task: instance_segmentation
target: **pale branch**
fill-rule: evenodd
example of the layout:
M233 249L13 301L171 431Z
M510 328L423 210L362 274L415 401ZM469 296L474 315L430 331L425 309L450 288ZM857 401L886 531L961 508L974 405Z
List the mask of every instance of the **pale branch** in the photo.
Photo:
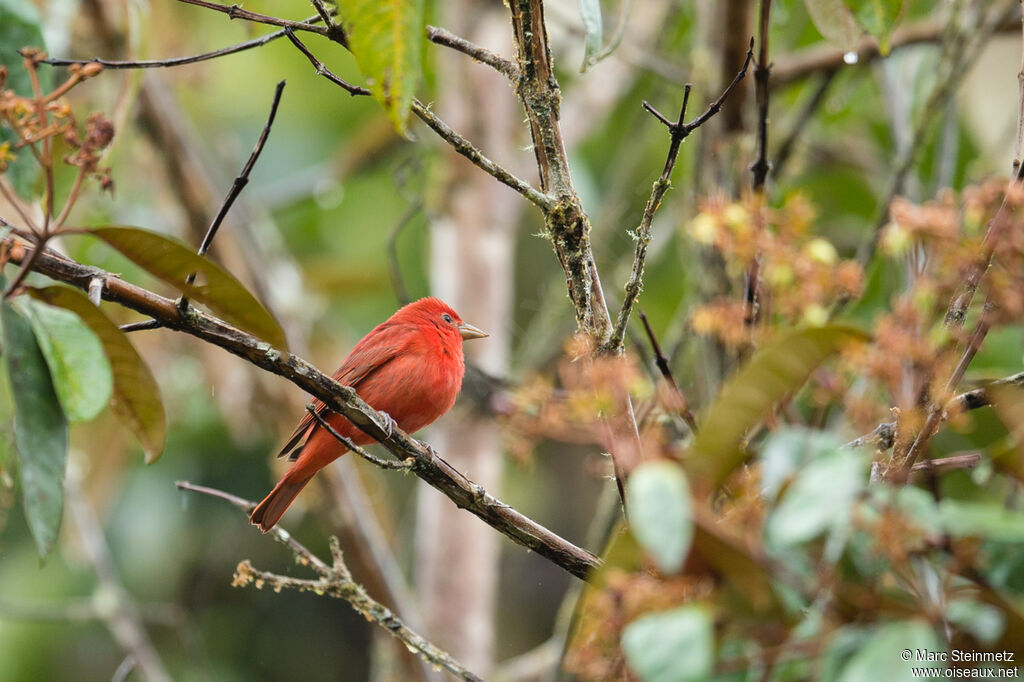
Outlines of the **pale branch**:
M1016 374L989 382L986 386L962 393L956 396L947 403L941 413L941 419L946 420L950 414L978 409L992 404L988 389L995 386L1013 386L1024 389L1024 371ZM883 422L869 433L861 436L846 444L843 448L854 448L866 446L872 446L879 450L887 450L893 447L895 441L897 426L897 422Z
M417 99L413 101L412 111L457 152L496 179L520 194L543 210L549 210L553 205L552 198L542 193L483 155L473 144L453 130L432 112L429 107ZM299 50L303 53L315 68L317 74L338 85L353 95L370 95L369 90L349 84L338 77L293 34L287 35Z
M165 328L183 332L222 348L271 373L284 377L303 390L324 402L327 406L379 441L400 460L413 459L412 472L446 495L458 506L466 509L515 542L535 552L583 580L601 563L597 557L565 540L494 497L451 466L429 448L397 428L387 429L385 418L362 401L353 389L342 385L301 358L274 348L267 343L195 308L180 310L175 301L124 281L101 269L83 265L46 249L37 259L34 270L51 278L87 290L91 281L98 277L105 282L103 297L159 321ZM31 248L10 237L2 241L9 244L10 261L20 264L27 258Z
M317 575L317 579L302 579L256 570L247 559L237 565L232 585L238 587L252 585L259 589L266 586L277 592L286 588L344 599L355 610L367 619L383 628L431 665L443 667L460 679L477 682L481 680L448 654L411 629L389 609L369 596L365 589L354 580L343 558L337 538L331 536L329 540L332 562L328 564L282 529L277 526L270 531L275 539L289 548L300 563L309 566ZM256 507L255 503L217 489L194 485L180 480L176 485L179 489L197 492L228 501L247 515Z
M443 28L427 25L426 30L428 39L433 43L447 47L462 53L481 63L486 64L513 81L517 80L519 76L519 71L515 62L454 34Z
M252 22L288 28L297 31L306 31L329 37L331 33L329 28L298 21L289 20L245 10L236 4L230 5L225 5L207 0L177 0L180 2L201 7L223 13L231 19L240 19Z
M855 60L855 65L866 65L881 57L877 41L872 37L866 36L851 50L844 50L825 42L779 57L773 62L771 88L775 89L789 85L816 74L835 72L850 65L845 59ZM940 42L947 28L946 22L933 19L924 19L897 27L890 40L890 50L894 52L910 46ZM1022 30L1020 15L1005 17L996 27L996 32L1003 33Z
M646 101L642 103L643 108L664 124L670 135L670 143L665 163L660 177L655 181L639 225L633 234L636 243L633 267L625 288L625 296L613 331L604 349L614 353L620 352L631 312L642 288L642 280L647 250L651 240L653 220L665 194L671 186L671 176L676 164L682 142L693 132L718 112L729 95L745 76L752 59L754 42L752 38L742 67L718 98L709 105L706 111L689 123L684 122L691 88L690 84L685 85L681 110L675 122L671 121Z

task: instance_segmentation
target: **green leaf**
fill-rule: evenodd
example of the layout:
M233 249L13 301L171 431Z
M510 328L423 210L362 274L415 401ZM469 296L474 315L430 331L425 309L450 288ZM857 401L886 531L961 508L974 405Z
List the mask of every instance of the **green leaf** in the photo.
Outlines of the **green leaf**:
M349 46L373 96L384 108L397 131L403 136L407 136L407 120L422 72L421 54L425 33L424 0L348 0L337 5L348 37Z
M0 0L0 63L8 68L7 88L22 96L32 96L33 92L29 76L23 65L23 58L17 53L24 47L46 48L42 34L39 13L29 0ZM18 157L10 165L6 173L18 195L24 198L31 198L33 187L39 174L39 168L30 150L26 148L17 150L11 149ZM14 131L5 126L0 126L0 145L7 143L13 147L18 138ZM46 85L49 81L49 72L43 71L40 75Z
M134 433L143 447L147 464L155 461L162 454L166 440L166 418L158 385L148 367L122 331L96 306L91 303L85 295L72 288L60 286L51 286L39 289L29 289L28 293L38 300L74 312L88 325L101 342L113 373L113 398L111 402L115 412L126 426Z
M680 466L664 460L645 463L634 470L627 481L627 505L630 525L635 538L654 560L663 573L677 573L682 566L693 540L693 523L689 488L684 472Z
M1012 385L992 385L986 389L991 399L993 410L1010 433L1005 442L991 448L989 455L995 467L1020 481L1024 481L1024 390Z
M717 487L744 458L745 454L740 450L744 435L782 398L798 389L822 362L847 344L868 339L864 332L850 326L833 325L797 330L784 335L773 343L761 349L727 381L708 411L694 445L693 467L703 483L706 478L711 487Z
M845 0L846 5L851 9L858 23L877 40L880 52L884 57L889 54L891 47L890 40L903 8L903 0Z
M40 555L45 557L52 548L58 534L63 510L63 484L68 448L68 425L51 381L47 365L28 321L5 301L0 307L4 353L11 390L14 397L14 432L26 519Z
M922 666L935 668L946 667L940 662L917 661L915 657L918 651L945 651L930 625L923 621L912 620L886 624L876 628L863 645L849 660L843 668L838 682L864 682L870 680L884 680L888 682L909 682L918 678L913 673L913 668ZM904 657L909 650L910 659Z
M782 428L772 433L763 446L761 457L761 492L767 499L774 500L788 481L796 474L802 470L805 464L814 460L823 454L837 449L842 445L833 433L797 428Z
M584 57L581 72L585 71L597 61L598 56L602 49L603 39L603 27L600 0L579 0L579 8L585 32Z
M853 13L843 0L803 0L812 21L822 36L844 50L852 50L862 35L863 31Z
M69 311L33 301L27 300L23 311L33 330L35 337L49 368L49 373L64 412L70 422L75 423L89 421L98 415L108 404L112 389L111 368L99 339L77 315Z
M806 541L825 531L847 522L854 502L867 483L869 459L864 452L855 450L833 449L818 457L803 469L773 511L766 525L766 535L773 546L783 547Z
M998 503L969 502L952 499L943 499L938 506L940 521L947 532L954 537L976 537L993 541L1018 543L1024 541L1024 512L1007 509Z
M699 607L688 606L643 616L628 624L623 631L621 643L623 652L630 667L643 682L679 682L707 680L711 675L713 660L714 635L711 620L705 610Z
M270 343L274 348L285 350L287 346L284 333L279 324L260 302L234 277L218 265L201 256L180 242L158 233L131 227L104 227L91 229L90 233L106 242L130 260L154 276L174 287L190 298L202 303L226 320ZM197 273L196 283L189 284L187 280L191 273Z

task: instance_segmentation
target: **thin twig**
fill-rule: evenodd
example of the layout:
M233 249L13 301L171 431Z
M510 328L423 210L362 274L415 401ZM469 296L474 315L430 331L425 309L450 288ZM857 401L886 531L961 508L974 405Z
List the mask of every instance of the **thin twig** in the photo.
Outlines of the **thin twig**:
M458 678L472 682L482 682L480 678L473 674L447 653L407 627L392 611L369 596L363 587L354 581L344 561L336 537L330 537L331 564L326 563L282 529L275 527L272 531L276 539L290 548L300 562L310 566L318 575L318 579L302 579L256 570L248 560L241 561L236 569L233 586L253 585L259 590L265 585L277 591L286 588L323 594L343 599L368 620L377 624L404 643L430 664L443 667ZM180 480L176 485L179 489L197 492L228 501L248 515L256 507L255 503L217 489L194 485Z
M829 71L822 74L812 94L801 109L794 122L792 127L779 146L771 166L775 177L781 177L783 169L791 157L799 136L805 133L812 117L824 102L829 89L835 79L836 71Z
M471 143L453 130L432 112L428 107L418 100L413 100L412 111L453 148L457 152L499 181L518 192L543 210L550 210L554 205L552 198L542 193L486 157ZM364 88L352 85L337 76L294 35L288 35L293 43L315 67L316 73L346 90L352 95L370 95L369 91Z
M181 2L224 13L231 19L241 19L257 23L289 28L298 31L305 31L329 36L330 32L328 28L297 21L289 20L250 11L243 9L237 4L229 6L207 0L177 0Z
M427 25L426 30L428 39L436 44L451 48L493 68L514 82L519 76L519 70L515 62L454 34L443 28Z
M93 63L102 65L105 69L139 69L175 67L204 61L240 52L267 44L285 36L285 28L263 36L217 50L189 56L164 59L144 60L109 60L100 58L86 59L70 59L48 58L41 60L45 64L56 66L84 65ZM308 18L305 23L312 21Z
M643 311L638 311L650 344L655 357L655 363L663 377L675 392L680 400L681 404L676 410L688 425L692 433L696 435L698 428L695 418L688 406L688 401L682 390L678 385L671 371L667 357L663 353L659 343L647 318Z
M750 169L753 176L753 189L756 193L762 190L771 167L767 159L767 146L769 103L769 80L771 73L771 65L769 61L769 44L771 0L761 0L759 14L759 50L754 72L755 96L758 114L757 135L757 157Z
M399 428L385 429L385 418L359 398L354 390L339 383L299 357L273 348L265 342L199 310L191 309L188 316L181 316L175 301L124 281L101 269L83 265L65 257L46 251L39 256L33 269L51 278L87 290L90 282L97 277L105 278L104 298L160 321L168 329L183 332L222 348L269 372L283 377L324 403L380 442L399 459L413 458L416 463L411 469L416 475L512 540L546 558L579 578L584 579L602 562L593 554L576 546L497 499L450 465L424 444L414 439ZM29 247L9 237L0 243L8 244L11 262L22 264L29 255Z
M633 235L636 242L633 267L625 288L624 299L613 331L605 347L607 351L616 352L620 350L632 309L642 288L642 279L648 247L652 237L652 227L654 216L661 204L663 197L671 186L671 178L682 142L693 132L718 112L729 95L745 76L752 59L754 42L752 37L745 60L741 69L717 99L710 104L706 111L689 123L684 122L691 88L690 83L685 86L680 112L675 122L671 121L646 101L642 103L643 108L664 124L670 133L670 144L661 175L654 183L640 223Z
M388 242L389 270L393 288L400 304L404 305L409 303L411 299L403 278L397 252L397 240L402 231L407 227L423 208L422 203L418 201L407 209L391 231Z
M332 436L349 450L360 456L379 467L385 469L411 469L415 460L409 459L401 461L395 460L386 460L372 455L349 438L341 434L329 424L314 406L311 404L306 406L306 410L313 416L314 420ZM325 407L322 411L331 411Z

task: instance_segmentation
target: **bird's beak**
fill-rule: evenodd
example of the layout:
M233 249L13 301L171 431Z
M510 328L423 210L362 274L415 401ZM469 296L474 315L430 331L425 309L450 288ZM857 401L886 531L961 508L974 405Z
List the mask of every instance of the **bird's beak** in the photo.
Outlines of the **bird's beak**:
M466 323L462 323L457 326L461 337L465 340L487 337L489 335L473 325Z

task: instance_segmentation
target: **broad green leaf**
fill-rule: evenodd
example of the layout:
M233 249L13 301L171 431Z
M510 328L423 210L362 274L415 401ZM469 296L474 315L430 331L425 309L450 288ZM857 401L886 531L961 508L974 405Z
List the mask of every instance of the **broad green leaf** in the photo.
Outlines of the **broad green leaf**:
M867 340L867 335L851 326L834 325L796 330L784 335L771 344L761 349L727 381L707 413L693 448L693 469L700 477L700 483L715 488L743 461L745 454L740 450L744 436L779 400L798 389L823 361L850 342Z
M809 15L816 28L826 39L844 50L852 50L863 33L853 13L843 0L803 0Z
M113 373L113 395L111 403L116 413L127 427L131 429L142 445L147 463L151 463L162 455L166 439L166 419L158 385L148 367L122 331L96 306L91 303L85 295L74 289L60 286L51 286L44 288L27 290L33 297L46 303L72 311L88 325L100 340Z
M407 120L422 72L421 55L425 32L424 0L348 0L339 4L338 8L348 39L349 46L373 96L384 108L397 131L403 136L407 135Z
M275 348L283 350L287 348L285 335L279 324L260 302L236 279L221 267L196 253L180 242L158 233L131 227L103 227L90 230L92 234L106 242L130 260L154 276L174 287L190 298L200 302L228 321L268 342ZM195 283L189 284L187 280L191 273L198 273Z
M768 500L774 500L787 482L807 464L826 452L838 449L842 445L833 433L796 428L782 428L772 433L763 446L761 457L761 492Z
M655 461L643 464L633 471L627 482L627 506L630 525L635 538L664 573L676 573L681 569L693 539L693 523L689 489L685 475L680 466L668 461Z
M583 65L581 67L581 72L585 71L596 62L598 54L602 51L603 37L603 27L600 0L579 0L579 7L585 33Z
M714 657L714 634L712 620L704 609L692 605L643 616L629 623L623 631L621 642L623 652L630 667L643 682L682 682L707 680L711 674Z
M38 11L29 0L0 0L0 63L8 68L7 88L22 96L32 96L33 92L29 76L23 66L23 59L18 52L25 47L45 48ZM32 190L39 173L39 168L30 150L26 148L15 150L13 146L17 140L16 133L6 126L0 126L0 148L5 144L10 145L9 150L17 156L6 172L17 193L24 198L31 198ZM45 87L50 80L47 66L40 75Z
M871 680L884 680L888 682L909 682L921 677L914 675L914 667L946 667L940 662L920 661L916 659L917 652L928 652L945 651L930 625L923 621L911 620L891 623L876 628L861 647L849 660L843 668L838 682L865 682Z
M1024 512L1005 508L999 501L989 503L964 501L952 499L943 499L939 504L939 515L943 526L948 533L955 537L977 537L986 540L1017 543L1024 542Z
M964 598L951 601L946 605L945 614L950 623L967 632L984 645L991 646L999 639L1005 628L1007 618L1003 611L989 604Z
M34 301L27 300L23 309L49 368L50 376L64 412L70 422L75 423L89 421L98 415L108 404L112 389L111 368L99 339L83 321L73 312Z
M26 519L40 555L45 556L50 552L57 537L62 517L63 501L63 488L68 446L68 425L50 378L48 367L28 321L5 301L0 307L4 355L12 394L14 398L14 432Z
M884 56L888 55L891 47L890 41L892 33L902 11L903 0L845 0L846 5L851 9L858 23L878 41L880 53Z
M777 547L783 547L809 540L825 531L847 522L854 501L867 484L869 459L864 452L855 450L834 449L820 456L805 467L785 493L766 523L766 535L771 544Z

